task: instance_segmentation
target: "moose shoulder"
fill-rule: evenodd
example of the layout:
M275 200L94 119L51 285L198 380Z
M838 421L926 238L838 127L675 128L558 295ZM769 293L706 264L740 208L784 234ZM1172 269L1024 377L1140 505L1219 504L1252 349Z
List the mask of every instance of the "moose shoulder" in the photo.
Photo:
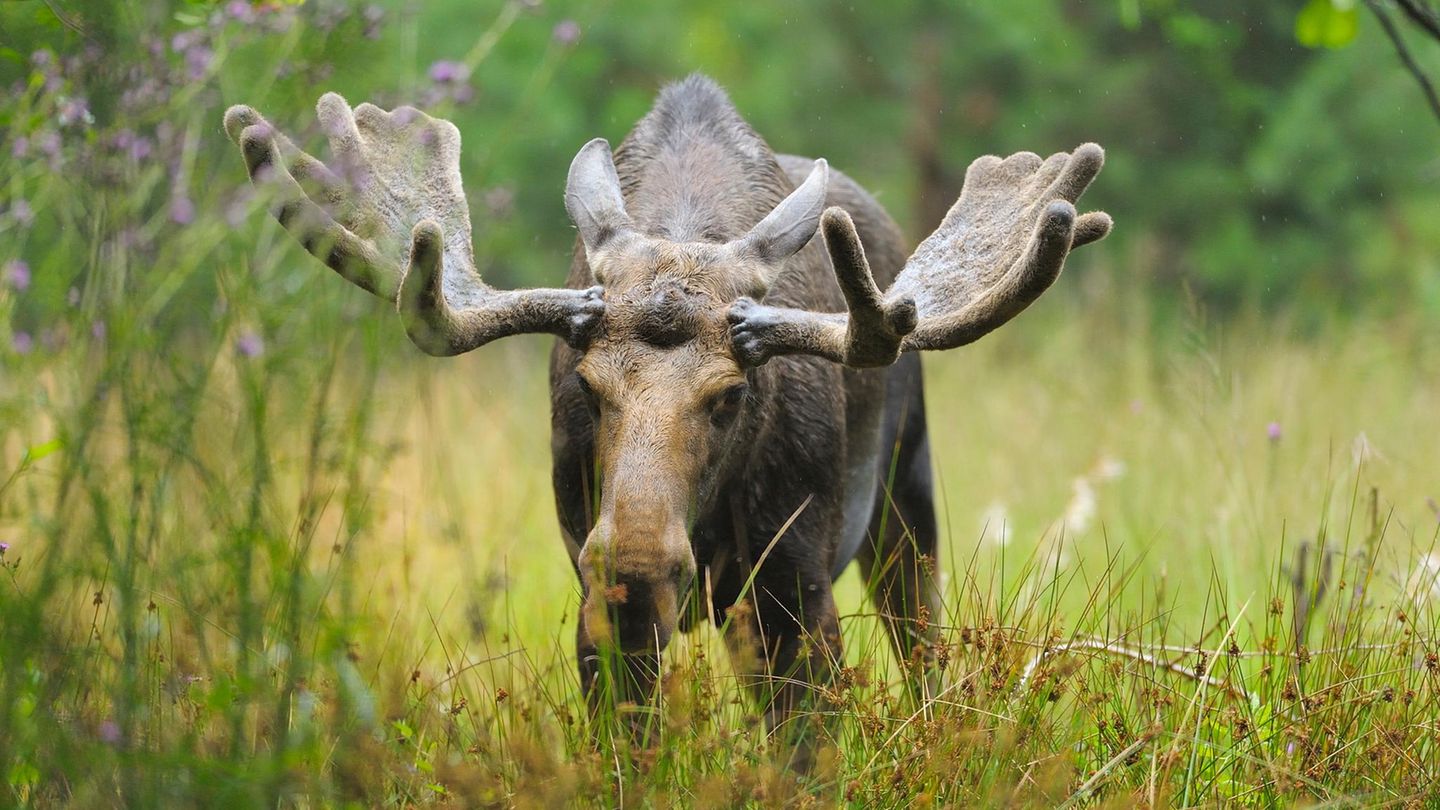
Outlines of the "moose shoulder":
M654 106L613 153L605 140L590 141L571 163L564 204L580 235L565 288L504 291L487 286L476 271L458 162L460 134L452 125L407 107L388 112L327 93L316 108L336 158L329 165L300 151L249 107L232 107L224 120L256 182L275 188L274 213L308 250L350 281L396 304L408 336L427 353L455 355L513 333L544 332L560 336L551 359L553 481L561 528L584 593L576 648L586 693L643 702L652 693L660 655L674 631L706 617L725 627L734 657L773 725L814 697L835 672L842 652L831 582L854 560L862 565L899 656L924 666L932 660L936 530L918 350L964 346L1010 320L1055 282L1070 249L1105 237L1112 221L1101 211L1077 215L1074 203L1100 170L1104 153L1093 143L1043 159L1031 153L979 158L968 169L962 195L935 232L910 254L891 218L863 189L824 162L774 154L710 79L694 76L662 90Z

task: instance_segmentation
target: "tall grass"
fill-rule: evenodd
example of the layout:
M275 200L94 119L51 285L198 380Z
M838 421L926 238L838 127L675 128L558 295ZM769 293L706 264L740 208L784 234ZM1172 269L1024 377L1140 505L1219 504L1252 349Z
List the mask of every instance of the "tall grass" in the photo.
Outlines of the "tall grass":
M172 88L130 116L91 123L73 109L78 73L97 66L40 59L4 121L8 172L0 232L0 750L4 805L39 806L758 805L1323 803L1375 805L1438 801L1440 482L1440 344L1432 327L1407 321L1345 323L1299 338L1281 320L1209 324L1197 310L1177 329L1155 328L1142 281L1143 259L1101 250L1067 274L1068 288L995 336L963 351L927 359L929 410L943 539L942 675L935 691L914 695L852 568L839 582L846 664L832 696L831 740L806 775L785 768L708 624L673 642L665 661L652 736L635 744L621 730L631 705L587 717L571 652L579 593L550 504L543 339L522 337L449 362L416 357L386 307L345 286L303 254L244 191L242 164L220 133L219 68L261 34L287 43L281 59L303 75L332 58L323 44L238 19L199 27L205 38L169 44L136 75Z

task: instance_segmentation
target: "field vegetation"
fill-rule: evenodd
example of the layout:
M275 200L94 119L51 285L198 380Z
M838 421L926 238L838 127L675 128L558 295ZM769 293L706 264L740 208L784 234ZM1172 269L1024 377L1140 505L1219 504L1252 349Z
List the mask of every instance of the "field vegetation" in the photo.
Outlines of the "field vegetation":
M703 1L680 10L648 0L629 18L614 4L503 2L405 7L188 3L0 5L0 663L0 806L628 806L1434 806L1440 799L1440 243L1434 130L1383 38L1366 23L1348 49L1317 53L1293 43L1293 10L1023 1L1007 12L898 3L889 22L809 1L810 22ZM521 337L451 361L419 356L390 309L331 276L266 215L219 123L226 104L246 102L302 132L323 89L385 103L416 102L462 126L478 253L497 284L559 283L571 244L560 199L564 166L589 136L621 137L661 82L697 68L713 73L778 149L821 153L874 188L915 235L974 155L1103 141L1112 155L1095 195L1117 218L1116 236L1076 257L1053 293L1011 325L971 348L925 359L943 547L942 673L935 688L918 690L894 655L854 568L839 583L846 662L813 771L793 772L736 680L717 630L706 624L670 645L650 736L635 742L623 731L635 705L586 711L572 660L579 587L557 530L550 490L546 339ZM924 30L977 37L973 53L930 52ZM963 113L926 119L933 98L957 99ZM908 56L876 65L866 47ZM680 44L657 56L658 35Z

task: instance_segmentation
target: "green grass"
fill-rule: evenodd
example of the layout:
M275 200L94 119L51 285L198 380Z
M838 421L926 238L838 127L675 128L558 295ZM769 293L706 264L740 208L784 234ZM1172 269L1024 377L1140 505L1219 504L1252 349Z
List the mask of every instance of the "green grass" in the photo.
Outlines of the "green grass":
M938 802L1051 804L1088 795L1161 803L1336 801L1369 805L1433 796L1437 749L1436 583L1418 574L1434 549L1439 346L1402 326L1353 328L1301 344L1268 327L1217 329L1180 347L1153 346L1112 321L1053 304L969 351L933 359L927 378L944 544L946 668L939 693L911 699L853 569L840 582L847 669L835 696L834 743L805 778L781 767L710 626L678 639L668 653L655 739L631 745L610 718L587 722L572 666L577 587L552 521L541 340L524 340L454 361L381 362L381 346L402 336L378 306L316 348L274 345L250 359L221 343L193 366L107 336L107 349L29 356L6 376L3 395L32 403L4 426L0 529L11 544L0 603L4 698L0 740L12 802L32 805L533 803L891 804L927 796ZM1297 599L1318 602L1296 641ZM334 280L300 261L305 286ZM1005 512L1006 533L983 522Z
M298 76L334 57L334 43L276 34L256 53L231 30L204 78L184 79L173 53L164 78L177 92L119 121L156 139L157 160L132 160L109 145L113 130L55 129L63 92L37 81L0 111L4 146L59 131L58 155L13 160L0 191L30 201L34 225L0 213L0 262L27 261L30 283L0 279L0 616L0 806L697 806L1248 805L1433 806L1440 801L1440 581L1440 341L1432 322L1399 304L1380 316L1270 318L1171 313L1144 281L1155 269L1140 240L1090 247L1035 310L980 344L926 360L942 543L944 670L933 693L910 691L854 569L838 585L846 657L814 770L787 770L708 624L670 645L650 738L636 743L619 731L639 706L610 707L588 719L572 662L578 588L556 527L549 487L545 340L520 337L452 361L418 357L390 311L307 258L245 191L241 162L219 129L225 59L290 60ZM312 83L292 80L245 99L298 110ZM521 239L501 224L484 238Z

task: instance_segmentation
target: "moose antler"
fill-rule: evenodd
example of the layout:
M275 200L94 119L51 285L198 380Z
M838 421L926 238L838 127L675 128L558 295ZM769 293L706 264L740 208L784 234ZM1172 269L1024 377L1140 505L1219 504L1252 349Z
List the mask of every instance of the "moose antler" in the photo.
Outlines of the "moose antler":
M880 294L853 223L843 209L829 208L822 217L822 230L849 313L822 313L763 305L749 299L738 299L730 311L734 347L742 362L755 365L780 354L813 354L856 367L889 365L904 351L947 349L971 343L1018 315L1056 280L1071 249L1102 239L1114 224L1108 214L1093 211L1077 218L1074 204L1103 166L1104 152L1097 144L1084 144L1072 153L1057 153L1045 159L1025 151L1002 160L990 155L970 164L960 197L935 232L918 246L888 292Z
M556 334L574 346L583 343L604 310L600 287L583 290L557 289L497 290L485 285L475 266L468 209L459 172L460 134L453 124L404 106L389 112L367 103L353 109L339 94L327 93L317 103L317 115L336 159L333 167L302 151L249 106L233 106L225 113L225 131L240 146L253 182L275 190L274 216L306 249L346 279L383 299L395 301L409 338L425 352L436 355L457 355L504 336L537 332Z

